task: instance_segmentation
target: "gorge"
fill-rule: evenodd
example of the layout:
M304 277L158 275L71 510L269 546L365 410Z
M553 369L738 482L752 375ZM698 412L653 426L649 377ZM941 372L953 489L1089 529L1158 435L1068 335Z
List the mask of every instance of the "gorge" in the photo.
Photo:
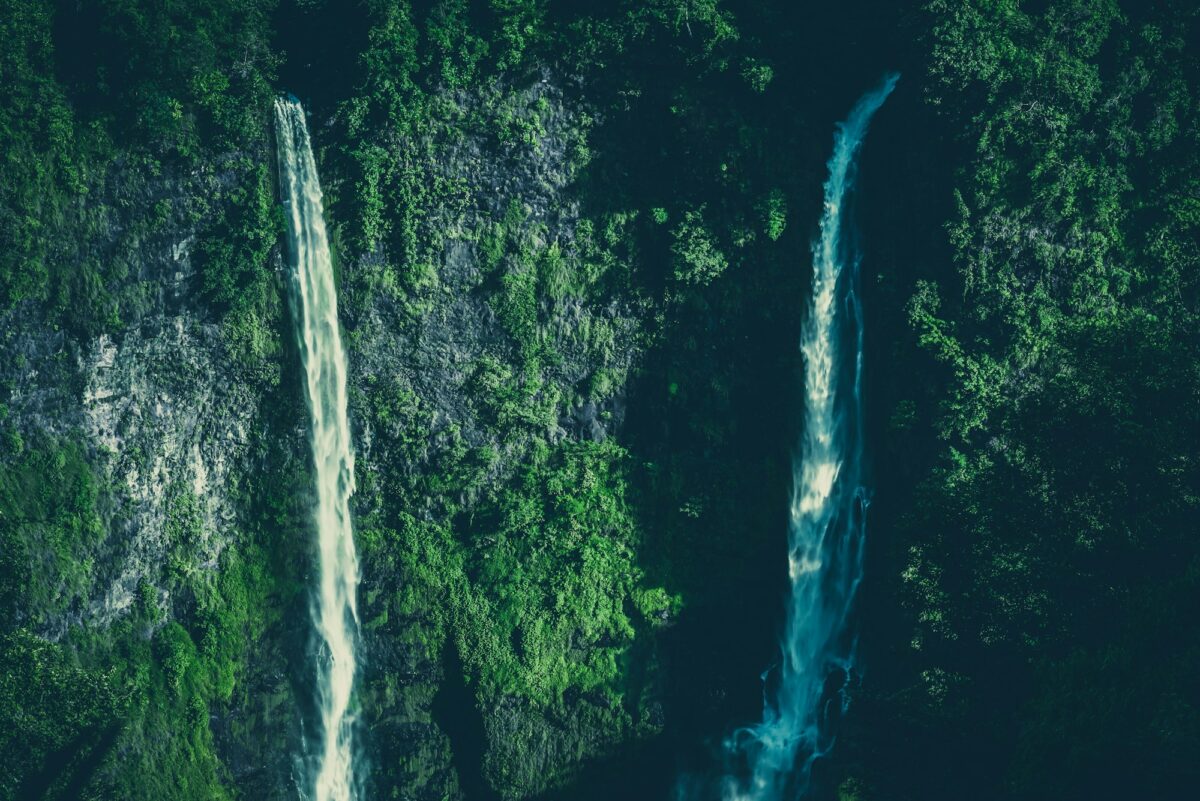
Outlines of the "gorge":
M1200 65L1197 3L1174 0L638 0L172 0L0 0L0 527L0 801L612 801L1051 801L1185 797L1200 780L1200 643L1189 613L1200 603L1200 369Z

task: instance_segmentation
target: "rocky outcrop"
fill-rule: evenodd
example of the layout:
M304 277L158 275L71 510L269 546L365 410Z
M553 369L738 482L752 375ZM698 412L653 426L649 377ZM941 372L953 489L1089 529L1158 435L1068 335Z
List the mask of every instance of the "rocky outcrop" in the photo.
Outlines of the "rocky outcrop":
M386 252L370 253L347 271L348 298L365 299L347 309L360 474L436 472L457 448L490 456L483 475L455 497L408 497L414 508L395 509L395 499L359 493L359 513L409 514L435 525L452 525L451 516L470 516L481 494L500 485L521 465L534 442L606 438L622 423L625 376L640 354L641 310L631 297L615 299L584 284L558 287L547 260L558 260L581 273L589 257L591 228L581 232L581 211L571 187L577 168L575 149L590 122L585 110L569 100L548 73L526 86L491 84L440 99L437 107L454 109L445 125L431 125L420 140L398 144L433 184L455 187L422 212L422 234L433 269L404 293L358 290L389 261ZM438 724L434 700L448 680L442 653L453 634L430 621L444 610L432 610L367 630L367 671L377 758L421 766L404 772L406 798L457 798L464 784L509 798L529 797L560 783L587 760L604 753L634 729L627 716L577 695L549 712L520 698L472 696L455 710L456 723L482 715L478 738L453 732L453 742ZM519 334L505 318L506 280L537 272L536 329ZM366 620L387 618L387 595L411 579L402 572L372 575L365 567ZM508 139L495 136L507 126L523 132Z
M128 268L124 287L109 287L112 293L137 293L144 302L122 310L131 316L92 338L73 335L50 320L47 309L35 303L22 303L0 320L6 335L1 347L10 423L20 430L82 439L109 491L105 499L107 536L99 553L76 556L95 560L94 585L69 618L49 622L47 634L60 636L71 624L108 625L128 611L140 583L161 584L161 570L173 545L166 532L167 496L181 490L196 496L203 515L203 541L194 554L197 569L212 570L221 551L237 534L237 512L227 490L237 469L241 469L261 413L262 381L246 376L230 353L221 328L199 297L197 273L190 252L210 220L188 213L198 198L217 197L236 181L236 172L225 170L165 175L149 181L140 170L116 167L108 177L101 193L99 238L78 246L101 259L123 259ZM151 208L167 209L167 218L148 228L144 218ZM170 604L164 590L160 602Z
M298 511L306 503L300 487L285 523L247 490L308 469L299 391L280 383L294 367L282 297L280 251L274 250L267 265L276 287L271 335L282 338L276 364L246 364L218 310L204 301L197 253L213 229L220 205L250 164L270 159L262 152L218 159L195 171L168 168L153 178L145 169L116 164L93 194L95 220L87 239L59 250L103 263L119 259L127 268L107 291L121 295L121 318L95 327L62 325L49 306L25 301L0 317L0 383L13 430L79 441L102 485L99 506L105 533L92 553L74 555L88 564L88 588L39 632L56 640L79 626L101 637L149 600L163 615L139 635L148 640L169 621L188 622L194 600L173 574L216 578L225 554L264 534L254 515L273 515L265 526L295 526L283 536L294 552L276 556L297 572L286 609L260 610L276 622L239 667L231 700L209 705L209 727L228 778L247 798L289 797L302 738L308 631L302 598L308 535ZM622 424L625 377L640 354L643 309L635 298L593 289L587 277L612 267L592 262L608 257L571 191L589 116L547 74L519 87L492 83L436 100L451 117L404 143L431 182L449 190L431 193L419 225L429 269L403 287L377 281L390 259L382 249L343 267L341 305L351 366L351 410L362 486L355 511L364 523L401 514L446 530L519 469L536 443L608 439ZM412 799L462 798L464 789L516 798L541 793L634 733L636 726L625 712L576 692L549 711L520 697L482 695L448 650L454 631L435 597L398 616L392 599L412 579L403 568L377 564L365 569L362 604L365 662L361 699L368 779L381 791ZM464 450L487 460L470 481L444 494L392 497L379 489L405 476L413 487L434 475ZM519 297L511 287L522 280L536 290ZM340 176L326 171L321 178L336 189ZM449 719L468 719L466 735ZM526 302L519 321L509 305ZM78 236L67 222L57 236Z
M300 417L294 430L264 425L278 399L279 365L252 365L233 350L220 314L203 300L194 249L210 232L227 193L242 179L241 166L253 160L240 153L192 170L168 168L151 178L144 168L116 163L89 196L90 228L69 217L53 235L63 241L58 250L101 263L122 262L124 276L104 290L123 299L119 315L94 334L48 303L24 301L0 317L0 384L7 425L28 442L72 442L83 451L99 486L97 508L103 533L90 552L69 555L86 568L87 586L53 615L33 615L41 635L58 641L77 628L98 641L149 602L158 620L137 635L147 640L173 619L193 626L194 585L217 583L226 550L239 550L248 542L246 476L279 469L278 453L304 453ZM304 646L287 630L263 644L238 667L239 692L231 702L210 707L217 751L223 753L236 784L263 787L254 797L286 796L292 756L279 746L296 740L296 705L282 652ZM283 268L277 250L266 267L276 273ZM266 429L280 441L267 449L262 440ZM120 771L119 760L99 772ZM75 241L81 230L90 231L90 239Z

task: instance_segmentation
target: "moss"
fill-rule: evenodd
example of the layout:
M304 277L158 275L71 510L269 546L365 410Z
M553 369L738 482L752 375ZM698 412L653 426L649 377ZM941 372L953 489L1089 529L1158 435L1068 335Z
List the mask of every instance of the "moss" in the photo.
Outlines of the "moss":
M203 296L220 316L227 346L241 365L257 371L274 382L278 380L279 333L282 316L281 292L270 264L270 258L282 235L284 222L281 209L275 201L266 164L242 165L242 181L223 202L213 226L201 238L195 253Z
M96 509L100 485L81 449L75 441L36 434L27 443L11 428L7 432L17 440L10 443L16 458L0 460L0 549L5 554L0 579L0 619L10 624L17 621L34 626L58 615L87 594L92 578L92 560L106 533Z
M127 213L110 195L105 178L113 165L144 180L161 176L164 164L191 167L212 149L244 148L263 141L266 132L264 106L270 95L271 60L264 51L266 2L239 0L176 8L86 4L69 17L77 30L58 18L68 12L48 0L6 1L0 13L5 48L2 66L8 92L0 108L0 186L0 210L8 223L0 228L0 310L24 301L47 304L53 321L81 338L115 331L141 313L144 289L130 285L123 260L79 244L95 242L112 228L110 215ZM126 230L159 231L169 210L159 203L132 213L139 223L122 222Z
M20 629L0 637L0 748L5 757L0 762L0 799L60 797L79 775L85 773L88 763L102 756L110 744L112 729L125 713L127 697L109 672L77 666L66 648Z
M503 275L501 292L493 298L493 307L504 328L526 358L530 358L536 354L538 347L538 316L537 271L528 263L521 263Z
M754 91L761 94L765 92L774 77L773 68L760 60L752 58L746 58L742 64L741 75Z
M492 506L481 509L469 534L466 567L470 582L465 592L459 647L479 689L486 695L519 695L543 706L561 702L565 691L603 689L617 696L622 693L619 660L637 634L624 606L642 578L635 561L640 537L628 496L628 466L625 455L613 444L577 443L553 449L536 445L527 468L508 486L496 493Z

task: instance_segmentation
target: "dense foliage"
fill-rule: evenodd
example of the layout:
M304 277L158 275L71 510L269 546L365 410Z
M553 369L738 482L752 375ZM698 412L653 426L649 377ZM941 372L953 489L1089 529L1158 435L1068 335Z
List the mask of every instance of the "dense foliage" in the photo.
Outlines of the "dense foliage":
M928 5L928 98L955 132L963 162L953 177L954 214L945 224L956 272L920 282L906 309L920 345L941 367L910 357L938 381L908 396L920 430L941 440L899 523L907 553L896 553L911 634L911 696L892 705L903 716L888 731L920 732L917 748L957 754L932 778L888 773L887 784L915 797L1038 798L1165 797L1195 781L1200 694L1193 678L1198 643L1184 613L1200 600L1200 556L1195 537L1200 516L1200 467L1195 448L1200 388L1197 278L1200 261L1196 207L1200 119L1197 115L1197 11L1186 4L1066 0L1027 10L1026 4L940 1Z
M3 68L7 99L0 109L0 148L3 152L0 241L0 309L26 298L50 302L55 321L89 335L113 330L138 314L137 286L128 282L129 256L101 246L114 222L104 182L115 172L132 169L150 181L172 166L195 168L212 148L259 149L263 143L273 61L265 48L265 22L270 3L243 2L158 4L13 0L0 13L6 45ZM147 204L136 213L138 228L125 234L131 248L171 218L170 206ZM191 214L202 214L207 198L199 198Z
M923 3L684 0L435 0L0 1L0 323L0 582L0 798L236 798L291 790L263 765L288 764L304 743L309 483L294 348L287 333L270 123L273 94L295 91L309 108L333 238L359 457L355 527L363 562L363 671L356 700L373 797L664 798L679 771L714 769L713 742L761 712L760 673L773 657L781 607L785 502L801 372L795 342L832 123L887 68L904 72L863 153L863 234L875 488L862 633L867 670L834 756L817 770L819 794L847 799L1171 797L1200 778L1200 644L1188 613L1200 605L1200 308L1200 96L1198 11L1183 0L929 0ZM231 374L213 378L261 397L262 416L231 423L251 444L224 488L237 514L217 532L198 484L163 480L162 563L147 564L133 599L112 613L106 593L130 544L126 476L110 474L113 454L62 408L97 401L73 372L100 343L192 317L218 344ZM63 384L56 406L26 356ZM59 355L45 360L24 334L38 331ZM153 254L169 253L179 275L159 276Z

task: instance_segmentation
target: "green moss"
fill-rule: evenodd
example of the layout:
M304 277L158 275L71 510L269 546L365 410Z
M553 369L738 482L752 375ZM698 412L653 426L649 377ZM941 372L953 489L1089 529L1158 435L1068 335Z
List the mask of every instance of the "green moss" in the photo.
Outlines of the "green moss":
M7 224L0 226L0 310L24 300L47 304L53 321L78 336L89 337L116 330L145 309L145 290L128 280L126 261L81 245L98 241L113 230L113 215L123 215L121 227L131 234L161 229L167 210L159 205L132 211L113 207L105 179L121 144L123 180L130 182L159 177L165 164L191 166L207 150L245 148L264 141L271 60L263 47L267 2L236 0L175 8L131 4L90 4L71 12L47 0L6 1L0 9L0 32L7 43L0 68L7 84L5 102L0 104L0 186L0 206ZM70 13L73 24L87 27L87 38L75 38L57 17Z
M244 180L224 201L213 227L202 236L195 254L204 297L221 316L226 342L239 363L277 381L281 313L280 288L275 280L269 259L283 232L283 216L270 185L270 174L265 164L244 164Z
M8 445L17 453L0 461L0 550L5 555L0 578L0 620L35 625L61 613L86 595L91 583L94 554L106 535L96 508L99 484L79 445L68 439L60 440L38 434L27 443L18 437Z
M16 801L29 798L60 797L78 776L87 774L88 764L103 757L126 710L128 698L110 672L80 667L62 645L49 642L20 629L0 637L0 753L0 799Z
M635 638L635 629L624 608L642 577L635 561L640 537L628 496L628 465L621 449L611 444L578 443L554 449L536 446L526 469L495 497L495 506L480 512L469 536L466 568L471 581L465 595L460 647L465 663L485 695L515 694L544 705L560 702L566 689L604 690L619 698L622 691L619 661Z
M526 358L534 356L538 349L538 316L537 271L532 265L521 263L501 277L501 292L493 297L492 304L500 321L509 335Z
M158 631L154 640L155 655L164 675L167 685L176 692L181 690L185 677L191 678L197 664L197 654L196 647L186 629L176 622L171 622Z

